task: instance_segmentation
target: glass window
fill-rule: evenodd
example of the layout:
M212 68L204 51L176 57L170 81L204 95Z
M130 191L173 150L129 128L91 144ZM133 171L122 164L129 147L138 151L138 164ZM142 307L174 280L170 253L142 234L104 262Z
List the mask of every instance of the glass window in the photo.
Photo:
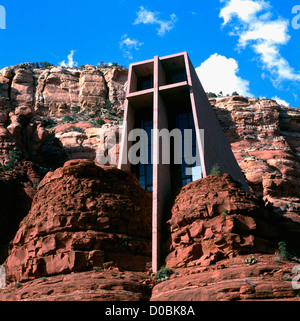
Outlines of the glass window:
M202 178L202 173L201 166L195 166L196 162L191 165L192 157L196 157L196 135L194 123L193 116L191 112L187 113L181 113L176 115L176 126L181 130L182 134L182 149L183 155L182 164L179 168L181 179L181 185L184 186L191 182ZM184 129L190 129L191 131L184 133Z
M198 180L202 178L202 171L201 166L196 166L192 168L192 180L194 181Z
M139 175L141 176L145 176L145 166L140 166L139 171Z
M148 137L141 137L141 162L138 164L133 166L132 170L138 177L140 183L143 188L149 191L152 191L153 180L153 176L152 153L152 142L151 131L153 127L153 121L145 121L141 120L135 127L143 129L146 131ZM148 154L148 160L143 158Z
M139 179L139 181L141 185L141 187L145 189L146 185L145 184L145 176L140 176Z
M180 68L182 69L168 71L167 74L167 83L170 84L186 81L187 79L185 68Z
M152 165L146 165L146 184L147 186L151 186L153 183L153 176L152 178L153 172L152 174L153 170L152 171L153 167Z
M153 192L153 186L148 186L147 189L147 191L152 192Z
M187 118L183 118L185 119L179 119L179 128L182 132L182 135L184 135L184 129L187 129L188 127L188 122Z
M191 111L189 114L188 112L189 122L190 127L194 127L193 113Z
M153 75L148 75L150 76L140 77L138 78L137 89L138 91L153 88Z

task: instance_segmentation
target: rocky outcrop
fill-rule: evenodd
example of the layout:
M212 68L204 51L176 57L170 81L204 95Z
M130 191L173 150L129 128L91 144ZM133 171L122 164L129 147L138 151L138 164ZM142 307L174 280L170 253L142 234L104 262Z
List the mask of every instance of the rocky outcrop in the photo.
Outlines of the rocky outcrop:
M116 266L130 270L145 270L147 262L151 261L151 194L140 187L139 183L133 174L121 171L113 167L102 167L89 160L73 160L65 163L64 167L48 173L40 183L29 214L23 219L12 243L10 253L5 264L9 280L22 281L39 277L90 270L94 267L102 267L105 262L113 261Z
M300 224L274 214L269 206L265 206L263 202L241 190L228 174L209 176L201 180L191 183L183 188L175 199L172 209L172 216L168 223L170 227L171 238L169 242L169 254L165 260L165 265L175 271L168 280L159 283L153 288L151 300L156 301L193 301L222 300L226 301L237 300L300 300L298 296L298 290L293 288L291 282L297 275L292 269L297 264L297 257L300 253ZM278 241L285 241L290 247L290 251L295 254L294 261L283 261L278 253Z
M300 224L291 222L283 217L275 216L271 207L266 205L255 197L240 189L228 174L207 177L189 184L183 188L176 198L171 211L173 215L168 222L171 231L170 252L166 259L166 265L170 267L185 267L192 264L205 266L223 259L232 258L239 254L252 253L274 253L278 246L278 241L286 241L293 248L300 249Z
M249 183L257 196L261 196L273 203L277 211L295 220L300 221L299 217L300 207L300 191L298 182L300 175L300 160L299 156L300 144L299 136L300 124L300 110L298 109L279 106L274 100L266 99L248 99L244 97L236 96L231 97L224 97L210 100L215 112L224 131L230 143L235 156Z
M250 266L242 262L250 256L244 255L231 259L221 260L216 265L210 266L197 266L180 269L175 269L175 273L171 276L169 280L159 283L154 287L152 292L151 301L249 301L253 300L258 301L300 301L298 290L293 288L292 283L292 279L296 280L297 274L293 273L293 269L298 262L278 261L274 261L274 255L260 254L253 255L258 262Z
M156 284L149 272L151 256L151 194L142 189L134 175L108 166L100 166L89 160L72 160L53 172L48 173L40 183L29 214L23 219L11 245L11 249L5 264L8 284L6 289L0 291L0 300L38 300L59 300L63 301L80 300L131 300L147 300L151 296L151 301L252 300L299 300L297 290L293 288L291 282L296 276L292 269L298 262L284 261L275 252L278 247L278 241L285 241L296 254L300 246L300 224L274 214L271 206L240 189L238 184L227 174L210 176L185 186L176 197L172 209L172 216L168 222L170 229L169 254L166 258L166 265L176 272L168 280ZM27 174L33 180L34 174Z
M4 136L3 142L11 141L15 148L24 151L28 158L32 160L36 160L39 156L40 149L46 141L48 137L48 133L42 125L42 120L38 118L33 118L33 113L28 106L22 106L16 108L15 112L9 114L11 123L7 127L6 135Z
M0 172L0 200L1 204L0 215L0 265L4 262L7 257L8 253L9 242L13 239L18 229L20 221L27 215L31 207L33 198L37 190L37 186L41 179L38 169L30 163L27 162L21 166L16 167L14 171L5 173Z
M125 98L124 85L127 79L127 70L119 68L100 68L90 65L80 69L76 68L50 67L45 69L35 68L33 64L21 64L21 65L5 68L0 71L0 164L8 161L10 152L14 150L23 151L24 159L42 163L46 160L38 156L43 152L43 145L53 131L61 141L64 148L65 155L60 155L58 164L50 164L54 167L61 166L65 159L87 158L95 160L99 141L96 141L97 131L103 124L118 121L123 112L123 105ZM56 129L52 131L48 128L58 124L63 124L62 130ZM79 133L75 130L70 130L70 127L82 129ZM87 132L83 132L88 128L95 128ZM64 121L66 114L70 119Z
M49 67L45 69L35 68L33 64L23 64L5 68L0 71L0 96L4 98L12 109L25 105L35 112L39 115L48 116L62 116L72 111L72 108L79 106L83 110L89 109L98 105L104 105L108 98L115 106L115 110L118 111L122 108L125 96L123 89L124 85L127 80L127 70L118 68L99 68L91 65L87 65L81 69L77 68Z
M128 74L128 70L124 69L114 68L110 68L102 71L105 78L107 84L108 90L108 98L113 105L114 106L122 110L124 107L123 105L125 101L126 95L126 90Z
M116 267L110 267L102 269L98 268L91 271L68 274L62 274L54 276L38 278L27 282L23 284L19 283L12 283L4 290L0 290L0 301L144 301L148 300L151 295L151 290L152 284L148 275L144 272L139 272L123 271Z

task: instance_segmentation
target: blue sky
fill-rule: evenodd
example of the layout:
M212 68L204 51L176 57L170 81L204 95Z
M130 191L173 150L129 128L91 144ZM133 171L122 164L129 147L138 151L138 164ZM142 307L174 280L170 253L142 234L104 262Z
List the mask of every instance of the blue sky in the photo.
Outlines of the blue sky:
M109 62L117 62L128 67L130 63L151 58L155 55L162 56L183 51L187 51L206 91L229 93L236 90L245 96L275 98L282 103L296 107L300 106L300 27L300 15L300 1L286 0L186 0L161 1L112 0L108 1L90 0L83 1L69 0L36 1L0 0L0 5L5 8L6 28L0 30L1 49L0 54L0 68L24 62L48 61L56 65L77 66L90 63L96 66L100 61ZM0 28L3 17L0 10ZM292 9L299 4L299 8L295 8L292 14Z

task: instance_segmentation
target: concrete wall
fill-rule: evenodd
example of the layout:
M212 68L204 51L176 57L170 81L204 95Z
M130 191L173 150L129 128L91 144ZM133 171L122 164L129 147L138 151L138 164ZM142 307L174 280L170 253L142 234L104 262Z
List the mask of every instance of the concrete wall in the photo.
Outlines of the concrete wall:
M161 68L161 64L157 57L155 57L154 64L154 97L153 120L153 127L154 131L153 140L153 183L152 226L153 233L152 242L152 268L155 273L158 270L162 264L161 259L161 238L163 215L167 208L168 201L170 197L171 188L170 165L162 164L162 146L158 135L158 131L164 128L168 128L168 116L166 107L159 93L159 76Z
M133 128L134 130L135 117L135 113L134 109L128 101L127 100L125 104L124 119L123 124L121 141L119 157L119 161L118 168L124 170L131 171L131 165L129 162L128 157L129 151L133 143L128 141L128 134Z
M236 160L229 143L207 98L207 96L191 63L189 58L186 53L188 80L190 86L190 94L194 118L195 126L201 129L204 129L204 152L203 150L204 163L202 167L204 177L209 174L213 165L217 164L221 167L222 171L230 174L235 180L239 180L241 182L244 189L249 192L249 188L245 178Z

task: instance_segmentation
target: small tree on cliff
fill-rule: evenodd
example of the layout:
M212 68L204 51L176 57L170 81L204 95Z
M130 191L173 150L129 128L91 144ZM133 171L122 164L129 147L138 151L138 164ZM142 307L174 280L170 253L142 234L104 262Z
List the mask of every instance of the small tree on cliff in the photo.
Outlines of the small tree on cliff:
M209 175L221 175L222 173L222 171L219 165L215 163L212 167Z
M215 93L209 92L207 94L208 99L209 98L216 98L217 96Z

